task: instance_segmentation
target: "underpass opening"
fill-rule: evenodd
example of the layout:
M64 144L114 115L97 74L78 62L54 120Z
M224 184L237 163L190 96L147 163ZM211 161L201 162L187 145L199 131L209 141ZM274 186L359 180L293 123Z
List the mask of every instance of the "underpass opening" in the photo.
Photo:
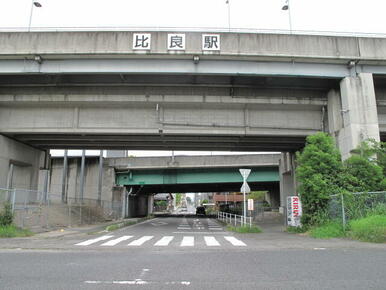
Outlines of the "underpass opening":
M243 206L243 195L239 192L243 181L238 168L191 168L169 169L147 170L132 170L116 173L116 183L125 187L128 194L127 216L151 214L154 208L160 213L160 206L163 205L163 214L170 214L182 216L189 214L196 214L196 208L204 203L207 208L207 214L213 213L219 210L241 214L241 210ZM279 174L278 167L270 166L272 167L256 167L252 168L252 172L248 179L248 183L253 193L258 192L263 193L256 202L260 211L264 210L269 210L278 211L280 203L280 195ZM132 204L137 202L141 204L135 209ZM147 210L143 206L147 198ZM193 205L189 201L188 196L193 200Z

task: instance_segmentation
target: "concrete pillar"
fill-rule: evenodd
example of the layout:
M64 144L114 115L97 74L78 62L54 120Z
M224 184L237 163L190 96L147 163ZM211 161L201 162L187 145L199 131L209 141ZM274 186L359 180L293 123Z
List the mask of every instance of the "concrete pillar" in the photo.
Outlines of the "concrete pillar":
M369 139L380 140L376 101L372 74L368 73L361 73L356 76L344 78L340 84L340 100L337 92L331 91L328 95L328 107L329 131L336 139L337 145L341 152L343 160L350 157L350 151L354 149L363 141Z
M64 150L63 166L62 173L62 200L63 202L67 202L66 185L68 160L68 150Z
M79 192L79 197L81 202L83 202L84 194L84 184L85 166L85 150L82 150L81 167L80 175Z
M15 164L11 163L9 164L9 168L7 176L7 183L6 188L9 189L13 187L13 177L14 169L14 165Z
M146 216L148 211L148 200L146 195L139 195L137 196L136 205L136 215L139 216Z
M280 188L280 209L279 207L280 212L285 214L286 202L288 196L297 195L296 189L297 187L295 172L295 162L294 164L295 155L292 153L286 152L281 154L281 157L279 161Z
M154 195L149 195L148 198L148 204L147 208L148 208L147 214L149 215L153 213L154 197Z
M102 193L102 189L103 171L103 150L100 150L99 162L98 171L98 201L99 205L101 203Z

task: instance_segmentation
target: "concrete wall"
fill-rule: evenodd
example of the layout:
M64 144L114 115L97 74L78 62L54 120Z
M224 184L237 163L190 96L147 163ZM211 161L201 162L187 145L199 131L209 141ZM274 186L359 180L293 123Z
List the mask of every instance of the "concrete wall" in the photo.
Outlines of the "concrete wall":
M0 188L7 188L7 182L10 166L10 164L13 164L14 168L13 176L11 184L13 188L31 189L36 190L38 187L39 169L44 166L44 152L8 138L4 136L0 135Z
M85 164L84 193L84 199L98 199L99 157L87 157ZM81 157L68 157L68 168L66 180L66 195L70 198L79 198L80 188L79 186L80 178ZM63 158L53 158L51 162L50 183L49 189L50 193L60 196L62 195L62 185L63 163ZM112 199L112 189L115 183L115 176L114 169L104 164L103 170L102 189L102 200L111 201Z

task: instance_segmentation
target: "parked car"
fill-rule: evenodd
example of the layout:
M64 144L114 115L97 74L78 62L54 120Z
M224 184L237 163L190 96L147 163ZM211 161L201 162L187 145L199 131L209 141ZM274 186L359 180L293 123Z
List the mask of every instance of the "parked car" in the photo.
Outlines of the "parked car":
M206 211L204 206L198 206L196 209L196 215L206 215Z

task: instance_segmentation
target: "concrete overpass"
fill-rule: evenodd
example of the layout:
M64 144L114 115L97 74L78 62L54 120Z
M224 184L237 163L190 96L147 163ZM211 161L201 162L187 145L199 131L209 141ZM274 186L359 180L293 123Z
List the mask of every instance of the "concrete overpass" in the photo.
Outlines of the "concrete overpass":
M289 194L295 193L293 152L303 147L306 136L319 131L327 131L335 137L344 157L348 158L350 150L367 138L386 140L386 39L380 38L231 33L180 32L185 36L186 49L176 51L168 48L168 32L145 31L142 39L151 36L151 42L146 49L135 49L137 32L115 32L62 32L0 33L0 121L1 145L0 186L10 186L10 165L22 162L35 170L48 167L48 158L40 158L40 151L51 148L208 150L269 151L290 152L283 155L281 164L282 190ZM10 153L9 148L14 148L15 141L30 149L33 161L26 162L19 150ZM217 35L219 42L218 50L205 50L205 35ZM37 179L30 177L31 187L37 187Z

